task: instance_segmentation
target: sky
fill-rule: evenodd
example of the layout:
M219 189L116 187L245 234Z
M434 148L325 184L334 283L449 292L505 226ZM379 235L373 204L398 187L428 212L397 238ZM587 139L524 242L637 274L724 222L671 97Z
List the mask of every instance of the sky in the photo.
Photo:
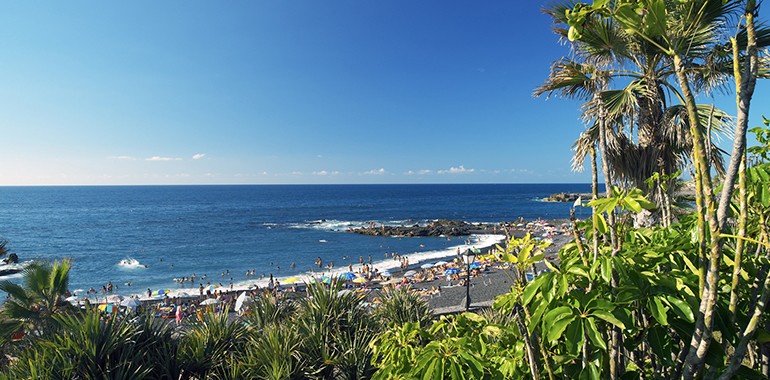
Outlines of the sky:
M76 2L0 2L0 185L257 184L440 183L589 183L590 169L578 174L570 170L571 146L584 127L579 118L579 102L533 96L533 89L546 79L552 62L570 52L551 31L551 19L540 12L546 1L459 1L455 0L331 1L305 0ZM751 118L757 124L770 96L760 81ZM734 113L734 101L727 97L716 99L730 113Z

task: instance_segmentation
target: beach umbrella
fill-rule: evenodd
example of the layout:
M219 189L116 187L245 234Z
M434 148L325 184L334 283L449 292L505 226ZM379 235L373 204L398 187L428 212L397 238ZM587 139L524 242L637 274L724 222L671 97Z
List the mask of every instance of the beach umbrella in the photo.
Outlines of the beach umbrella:
M171 291L167 289L160 289L153 293L154 296L164 296Z
M75 295L68 297L64 300L70 302L71 304L76 305L78 304L78 300L77 296L73 296Z
M412 270L408 271L404 274L404 277L412 277L416 275L417 273L416 271Z
M427 263L422 265L421 264L420 268L425 269L429 269L435 266L434 265L434 264Z
M119 295L115 294L105 297L108 302L120 303L119 302L123 300L123 297Z
M437 267L442 266L448 264L446 261L439 261L434 264L434 267Z
M137 299L133 298L128 298L123 300L120 304L122 306L132 309L134 309L140 305L140 303Z
M302 281L297 277L291 277L286 279L282 282L285 284L292 284L297 283Z
M352 280L353 283L363 283L367 282L366 278L360 277L359 277Z
M245 293L247 292L243 292L237 297L236 302L234 308L235 311L240 311L240 310L244 304L252 301L252 298Z
M386 277L392 277L391 271L390 273L388 270L384 270L384 271L379 272L381 276Z
M473 262L475 263L471 263L469 266L470 269L476 269L481 267L481 263L477 262Z
M381 283L385 285L396 284L400 283L401 281L397 279L391 279L389 280Z
M338 276L340 279L349 281L354 279L355 277L356 279L356 274L352 272L344 272Z
M461 271L460 269L456 268L449 268L445 270L444 273L448 275L460 273Z
M213 298L208 298L200 303L200 305L214 305L219 303L221 302L217 299Z
M177 293L177 297L190 297L192 296L188 293L186 292L182 292L178 294Z

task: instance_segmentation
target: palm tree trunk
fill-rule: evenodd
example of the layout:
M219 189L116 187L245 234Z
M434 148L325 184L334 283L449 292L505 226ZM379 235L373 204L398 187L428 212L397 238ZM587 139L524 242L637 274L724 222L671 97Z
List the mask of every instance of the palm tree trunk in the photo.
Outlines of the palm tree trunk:
M591 159L592 179L592 200L598 199L598 177L597 158L596 151L593 146L590 150ZM595 225L592 229L592 243L593 263L597 262L598 256L599 247L598 236L598 231ZM592 216L596 213L596 209L594 205L592 208Z
M602 153L602 167L605 183L605 197L612 197L612 177L607 160L607 154L606 135L607 131L606 124L606 119L603 110L600 112L599 123L600 130L599 134ZM622 366L620 362L621 336L621 330L614 326L611 329L611 336L609 357L610 379L615 380L619 378ZM612 250L612 255L616 256L619 250L617 244L617 238L615 226L614 212L609 210L607 220L610 233L610 239ZM613 267L613 274L611 284L612 290L617 286L617 274Z
M744 241L741 237L745 237L747 221L747 200L746 177L746 158L744 153L741 162L739 174L739 209L740 207L738 226L738 234L739 238L736 243L730 300L729 306L730 316L733 323L735 323L736 315L736 308L738 295L736 290L739 284L741 268L742 256L744 245Z
M713 330L714 309L718 292L719 264L721 257L721 243L719 226L716 214L716 205L711 178L710 167L707 160L703 133L699 123L694 95L693 95L681 56L675 53L673 57L676 74L686 103L693 144L693 160L696 164L696 176L701 179L705 209L705 216L708 223L710 236L709 257L703 293L700 304L699 312L691 342L691 348L686 359L683 375L685 379L691 379L703 368L705 361L705 356L710 346ZM708 237L700 236L701 240Z
M758 56L755 26L754 21L755 1L749 0L744 15L746 24L747 40L747 50L745 66L741 73L738 44L736 38L731 38L733 53L733 64L736 86L737 117L735 134L730 163L726 172L718 210L718 218L720 227L724 228L733 191L733 187L743 154L746 148L746 138L751 100L754 92L758 70Z

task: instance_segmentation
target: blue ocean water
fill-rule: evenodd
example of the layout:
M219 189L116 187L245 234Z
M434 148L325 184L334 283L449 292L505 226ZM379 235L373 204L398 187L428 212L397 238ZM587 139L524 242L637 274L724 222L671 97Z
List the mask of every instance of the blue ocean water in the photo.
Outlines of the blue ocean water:
M589 184L433 184L429 185L304 185L53 187L0 187L0 237L10 240L10 248L24 260L73 258L70 289L100 288L109 281L118 286L118 292L125 294L146 293L147 288L197 289L197 285L175 283L173 279L196 274L198 284L204 273L208 277L202 282L221 283L252 281L245 274L247 270L283 277L305 273L315 268L314 262L318 256L326 263L333 261L338 268L361 260L383 262L387 251L408 254L446 250L458 245L460 238L404 238L364 236L345 232L348 227L365 226L368 222L410 225L437 219L456 219L474 222L512 221L522 217L528 220L568 218L571 204L541 202L542 198L556 192L590 192ZM148 268L127 268L117 264L126 257L136 258Z

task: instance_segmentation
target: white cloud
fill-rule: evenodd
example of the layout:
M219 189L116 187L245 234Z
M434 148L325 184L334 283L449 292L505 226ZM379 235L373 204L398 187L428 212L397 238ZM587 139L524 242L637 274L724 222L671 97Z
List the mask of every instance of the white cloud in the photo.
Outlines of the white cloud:
M420 169L422 170L418 170L414 171L410 170L404 174L408 175L428 175L433 173L433 171L428 169Z
M136 158L129 156L112 156L108 158L112 160L129 161L135 161L136 159Z
M196 153L198 154L194 154L192 157L193 160L199 160L205 157L207 155L203 153Z
M338 171L331 171L331 172L324 170L320 170L322 171L317 171L312 173L313 175L320 176L338 175L341 173Z
M381 169L375 169L367 171L362 174L366 175L381 175L386 173L385 169L383 168L379 168Z
M450 167L450 169L446 170L439 170L438 173L441 174L461 174L472 173L476 170L474 169L467 169L462 165L458 166L460 167Z
M145 159L147 161L179 161L183 159L179 158L167 157L157 156L153 156Z

